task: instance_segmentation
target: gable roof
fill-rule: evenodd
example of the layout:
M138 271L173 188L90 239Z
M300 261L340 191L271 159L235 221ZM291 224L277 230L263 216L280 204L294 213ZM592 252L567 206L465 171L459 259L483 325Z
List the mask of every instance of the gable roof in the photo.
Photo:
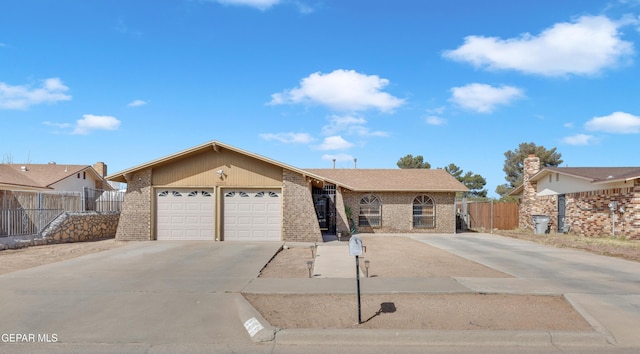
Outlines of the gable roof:
M469 190L444 170L436 169L308 169L297 168L272 159L213 140L173 154L150 161L115 173L106 177L107 180L125 183L133 173L149 168L156 168L208 150L219 151L219 149L227 149L300 174L318 181L327 182L356 191L420 191L465 192Z
M225 149L239 153L256 159L303 175L318 180L324 181L325 179L312 173L303 170L283 163L260 155L225 144L218 141L213 140L185 150L163 157L126 169L105 177L107 180L126 183L130 175L141 170L152 167L156 168L179 160L186 157L198 154L204 151L209 150L217 151L220 149Z
M546 169L548 172L559 173L585 179L593 183L603 183L625 181L640 178L640 167L548 167L533 177L535 177ZM541 176L537 179L544 177L545 176Z
M617 182L627 181L640 178L640 167L546 167L531 177L531 181L537 181L545 177L551 173L557 173L585 180L588 182L595 184L603 184ZM523 185L520 185L507 195L517 195L521 193L523 189Z
M398 191L465 192L469 189L444 170L440 169L304 169L307 171L337 182L342 185L354 191Z
M80 172L87 171L94 174L96 178L100 179L99 175L91 166L85 165L39 164L0 164L0 186L9 189L26 189L45 190L52 189L51 185Z

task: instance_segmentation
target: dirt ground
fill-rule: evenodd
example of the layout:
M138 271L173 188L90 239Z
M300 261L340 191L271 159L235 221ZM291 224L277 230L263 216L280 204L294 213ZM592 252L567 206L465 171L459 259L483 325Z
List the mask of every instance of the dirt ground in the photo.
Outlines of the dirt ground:
M362 325L357 322L357 296L353 295L327 294L243 294L271 325L281 328L357 328L455 330L532 330L593 331L590 326L562 296L487 294L368 294L361 297ZM509 275L407 237L395 236L360 235L367 252L361 259L370 261L369 276L384 278L436 278L459 277L505 278ZM291 247L281 250L262 271L260 277L267 278L308 278L306 262L312 260L311 249Z
M374 236L360 235L367 252L360 259L363 268L365 260L369 260L369 277L415 278L428 277L473 277L496 278L511 277L506 274L454 255L450 253L412 239L400 236ZM310 249L293 247L282 250L262 271L260 277L267 278L301 278L308 277L307 261L313 260Z
M316 294L311 295L295 294L243 294L270 324L279 328L346 328L457 330L516 330L567 331L593 331L590 325L561 296L507 295L459 294L397 294L373 295L369 294L361 296L361 315L363 323L358 325L357 300L356 295Z
M93 242L84 242L44 245L17 249L9 249L0 251L0 275L20 270L25 269L78 257L83 255L102 251L122 246L127 243L117 242L113 239L107 239Z

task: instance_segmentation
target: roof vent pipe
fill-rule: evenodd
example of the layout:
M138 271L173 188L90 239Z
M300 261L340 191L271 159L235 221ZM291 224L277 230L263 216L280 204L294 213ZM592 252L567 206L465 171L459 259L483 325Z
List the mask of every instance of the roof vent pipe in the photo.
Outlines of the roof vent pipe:
M354 169L358 168L357 167L357 158L354 158Z
M25 166L21 166L21 171L25 172L26 170L27 172L27 167Z
M337 168L336 167L336 159L334 159L336 158L332 159L333 163L333 169Z

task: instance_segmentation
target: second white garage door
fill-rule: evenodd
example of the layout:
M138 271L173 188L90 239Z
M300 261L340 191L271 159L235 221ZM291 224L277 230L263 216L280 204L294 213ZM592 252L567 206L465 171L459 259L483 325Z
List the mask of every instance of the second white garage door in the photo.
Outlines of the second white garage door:
M281 224L282 220L281 203L281 190L227 190L224 192L223 205L224 224L223 229L223 236L225 241L281 241Z

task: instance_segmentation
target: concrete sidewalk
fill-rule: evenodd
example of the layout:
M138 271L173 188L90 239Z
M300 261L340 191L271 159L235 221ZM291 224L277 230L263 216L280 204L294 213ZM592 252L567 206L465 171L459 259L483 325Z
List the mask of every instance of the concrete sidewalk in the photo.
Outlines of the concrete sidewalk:
M333 242L317 246L315 262L314 261L313 276L315 278L356 278L356 266L355 257L349 255L349 248L348 243L340 242ZM360 276L364 278L364 261L360 260Z

